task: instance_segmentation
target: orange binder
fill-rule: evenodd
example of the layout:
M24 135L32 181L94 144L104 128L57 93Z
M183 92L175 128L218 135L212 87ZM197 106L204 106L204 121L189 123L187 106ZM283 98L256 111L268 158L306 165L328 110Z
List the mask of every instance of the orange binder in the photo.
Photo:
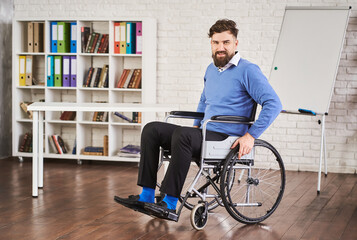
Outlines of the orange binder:
M33 44L34 30L34 26L33 22L28 22L27 33L27 52L32 52L34 51Z
M126 54L126 22L120 22L120 54Z
M114 53L115 53L119 54L120 52L120 24L119 22L115 22L114 25Z

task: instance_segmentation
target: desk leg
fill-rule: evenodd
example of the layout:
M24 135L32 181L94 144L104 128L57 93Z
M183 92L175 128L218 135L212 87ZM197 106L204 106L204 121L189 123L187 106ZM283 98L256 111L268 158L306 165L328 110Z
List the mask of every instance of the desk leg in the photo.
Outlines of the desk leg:
M38 117L38 111L33 111L33 150L32 169L32 196L34 197L38 197L38 124L39 126Z
M44 130L43 124L43 120L44 112L40 111L42 112L39 112L39 116L38 123L39 121L38 132L38 167L39 171L38 176L38 186L39 188L43 188L43 167L44 163L43 158L43 128Z
M325 115L322 116L321 135L321 140L320 151L319 168L318 177L317 194L321 193L320 192L321 180L322 162L322 157L325 149L325 170L327 166L326 165L326 149L323 148L326 148L325 143Z
M325 173L325 178L327 175L327 155L326 140L326 135L324 132L324 139L323 137L324 143L323 142L324 146L324 159Z

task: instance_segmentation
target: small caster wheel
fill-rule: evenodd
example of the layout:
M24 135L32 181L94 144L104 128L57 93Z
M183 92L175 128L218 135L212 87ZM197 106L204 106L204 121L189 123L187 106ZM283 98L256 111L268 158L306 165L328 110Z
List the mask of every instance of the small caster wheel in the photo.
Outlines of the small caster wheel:
M82 160L77 160L77 165L82 165Z
M192 227L197 230L202 230L206 225L208 221L208 212L204 203L201 203L197 205L192 209L190 218L191 222Z

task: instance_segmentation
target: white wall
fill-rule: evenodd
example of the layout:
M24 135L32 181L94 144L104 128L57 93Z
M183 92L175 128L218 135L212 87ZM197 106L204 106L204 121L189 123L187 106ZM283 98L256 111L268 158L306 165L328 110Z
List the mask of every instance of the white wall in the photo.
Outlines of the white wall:
M205 69L211 61L211 54L207 33L210 26L219 18L231 18L237 22L240 30L238 38L240 42L238 49L243 57L258 64L268 77L284 12L285 6L345 6L351 5L353 9L349 25L334 93L326 125L329 171L355 173L357 168L357 13L357 1L317 0L268 0L232 0L228 1L214 0L201 0L197 1L187 0L147 0L143 1L135 0L128 1L108 0L104 1L96 0L32 0L31 4L26 0L14 0L15 10L15 16L32 17L85 17L89 18L104 17L155 17L158 22L158 94L157 99L159 103L179 103L182 110L195 110L203 84L203 77ZM281 115L269 130L261 137L268 140L277 147L284 159L287 169L316 171L319 157L320 143L320 128L316 118L301 116Z

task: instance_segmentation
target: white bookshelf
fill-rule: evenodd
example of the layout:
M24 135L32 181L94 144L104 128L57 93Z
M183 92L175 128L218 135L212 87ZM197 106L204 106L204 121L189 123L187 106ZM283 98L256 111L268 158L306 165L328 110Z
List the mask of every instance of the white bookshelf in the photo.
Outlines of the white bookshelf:
M62 102L91 103L97 101L105 101L109 103L132 103L137 102L145 104L156 104L156 20L148 18L142 19L84 19L45 18L41 19L13 19L13 63L12 72L13 76L12 89L12 155L19 157L32 157L32 153L18 151L25 132L32 132L32 122L19 106L22 101L36 102L43 98L47 102ZM155 113L142 112L142 123L131 123L125 122L114 116L112 112L108 112L108 122L91 122L91 113L77 111L75 121L60 121L61 112L50 111L45 113L44 128L44 158L88 160L100 160L138 162L139 158L127 158L116 156L120 148L128 144L140 145L140 135L142 128L147 122L155 120ZM51 87L47 86L46 62L47 56L77 56L77 87ZM142 22L142 54L114 54L114 22ZM77 22L77 53L51 53L50 48L50 24L53 21ZM92 31L109 34L109 53L81 53L81 30L83 26L91 27ZM44 53L27 53L27 22L44 22ZM84 77L89 67L102 67L104 63L109 65L109 75L108 88L91 88L82 86ZM29 55L33 57L34 76L45 85L19 86L19 57L23 55ZM142 74L141 89L131 89L115 88L115 83L125 68L142 68ZM94 146L103 147L103 135L108 135L109 141L108 148L109 156L100 156L82 155L81 150L87 146ZM55 134L61 136L69 150L69 154L57 154L51 151L48 136ZM75 154L71 154L75 140L77 145ZM139 112L134 108L132 112Z

